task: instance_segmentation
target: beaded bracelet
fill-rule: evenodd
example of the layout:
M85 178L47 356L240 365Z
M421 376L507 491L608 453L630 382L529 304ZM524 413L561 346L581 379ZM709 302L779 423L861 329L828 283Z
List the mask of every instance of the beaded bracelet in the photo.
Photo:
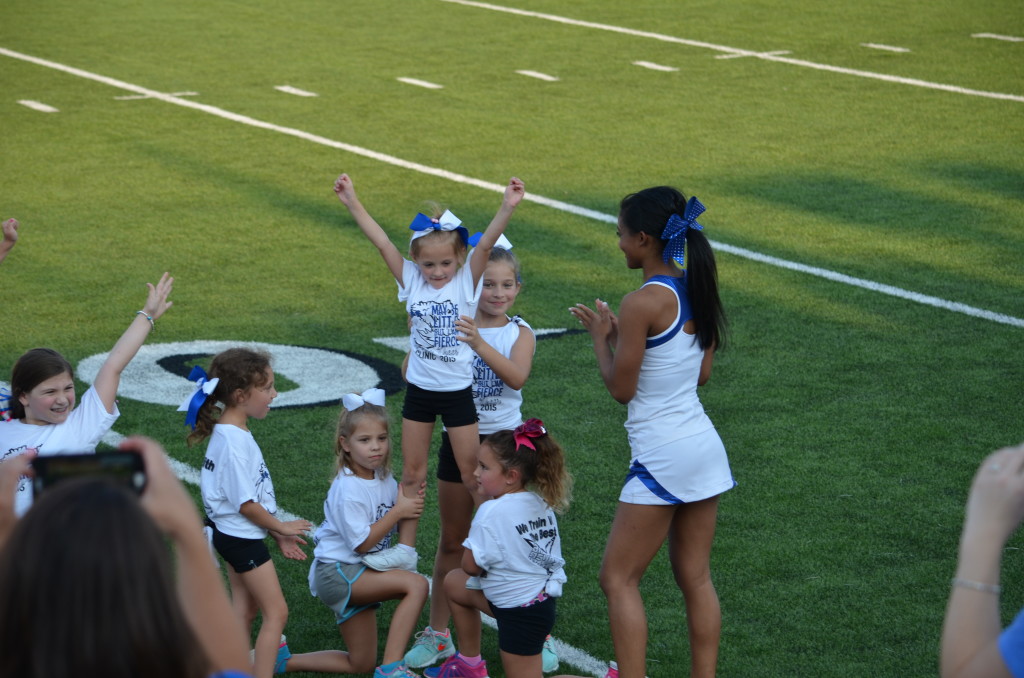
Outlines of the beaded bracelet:
M954 577L951 582L952 585L997 595L1001 594L1001 586L997 585L979 582L971 580Z
M153 317L147 313L143 310L136 311L136 315L143 315L149 322L152 328L155 329L155 325Z

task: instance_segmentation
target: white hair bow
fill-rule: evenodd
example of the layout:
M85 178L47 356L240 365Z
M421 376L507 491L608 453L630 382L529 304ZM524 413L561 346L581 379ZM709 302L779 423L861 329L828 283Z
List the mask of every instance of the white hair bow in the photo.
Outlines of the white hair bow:
M450 231L454 230L458 232L463 243L468 242L468 232L466 228L461 226L462 222L452 213L448 210L446 210L438 219L432 219L421 213L416 215L409 227L413 232L411 240L415 239L436 230L443 231Z
M177 411L187 411L186 424L194 429L197 422L197 415L200 408L219 383L219 378L207 379L207 373L199 366L194 366L189 376L189 380L195 381L197 385L195 391L186 398L179 407Z
M371 388L366 390L361 394L350 393L346 394L342 397L342 404L346 410L352 411L361 407L367 403L381 407L385 406L385 390L378 388Z

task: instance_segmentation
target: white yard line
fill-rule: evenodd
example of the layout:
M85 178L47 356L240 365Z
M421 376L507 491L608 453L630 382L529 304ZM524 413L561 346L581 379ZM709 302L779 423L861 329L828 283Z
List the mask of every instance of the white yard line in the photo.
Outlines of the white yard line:
M17 103L33 110L46 113L52 113L59 112L58 109L47 104L32 100L19 100Z
M873 43L860 43L863 47L899 53L908 53L912 51L909 48Z
M274 88L279 91L301 97L319 97L317 93L301 89L288 85L281 85Z
M593 22L470 0L439 0L444 2L539 19L579 27L600 30L665 42L713 50L736 56L747 56L784 64L847 75L965 95L1024 103L1024 95L991 92L903 77L823 64L781 56L779 52L759 52L652 32ZM1004 39L1009 36L1000 36Z
M1011 36L989 33L977 33L970 36L974 38L992 39L1011 42L1024 42L1024 37Z
M112 78L0 47L0 54L140 94L145 94L164 102L199 111L234 122L294 137L413 171L502 194L506 186L429 166L331 139L293 128L285 127L228 111L217 107L184 99ZM756 261L797 271L943 309L1018 327L1024 327L1024 319L990 311L843 274L782 259L711 240L712 245L722 251ZM523 199L561 211L611 224L618 222L616 216L535 194L528 193ZM442 0L450 2L463 0Z
M398 77L397 80L404 83L429 89L443 89L442 85L423 80L406 77Z
M671 66L663 65L647 61L639 60L632 62L634 65L652 70L664 72L676 72L680 69Z
M557 77L536 71L530 70L517 70L516 73L522 75L549 82L556 82L560 80Z

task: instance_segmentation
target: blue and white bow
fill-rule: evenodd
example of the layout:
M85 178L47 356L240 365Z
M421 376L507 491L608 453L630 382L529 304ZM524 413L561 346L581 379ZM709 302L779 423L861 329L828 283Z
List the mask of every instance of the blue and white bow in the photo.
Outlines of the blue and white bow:
M187 379L197 382L196 390L178 407L177 411L187 411L185 424L194 430L197 422L197 417L199 409L213 392L219 382L219 378L208 379L205 370L199 366L194 366Z
M461 225L462 221L448 210L447 210L437 219L433 219L419 212L411 223L409 228L413 231L411 240L414 240L433 231L450 231L454 230L458 232L463 244L467 244L469 235L467 229Z
M668 241L664 249L663 258L666 263L673 262L677 268L684 269L686 265L685 249L686 239L686 231L690 228L703 231L703 227L695 220L707 209L696 197L691 197L687 203L682 218L677 214L671 214L660 239Z
M514 247L512 244L504 234L500 234L494 245L495 248L502 248L506 250L510 250ZM468 242L470 246L476 247L483 234L482 232L476 232L469 237Z
M361 407L367 403L381 407L385 407L385 390L378 388L371 388L366 390L361 394L350 393L343 396L342 401L343 407L350 412Z
M0 388L0 420L7 421L11 420L10 409L10 402L13 394L6 388Z

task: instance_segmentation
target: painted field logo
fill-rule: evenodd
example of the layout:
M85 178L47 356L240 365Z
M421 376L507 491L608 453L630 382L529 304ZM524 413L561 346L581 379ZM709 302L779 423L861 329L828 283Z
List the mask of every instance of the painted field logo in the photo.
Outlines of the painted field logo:
M273 407L303 407L321 405L337 405L342 395L380 386L390 395L405 387L397 367L383 360L338 350L253 342L219 341L193 341L144 345L122 374L117 396L159 405L178 406L193 390L195 385L187 380L190 361L201 360L232 347L244 347L267 351L272 355L274 371L296 383L299 387L279 393ZM85 358L79 363L76 377L91 385L108 354L104 353Z

